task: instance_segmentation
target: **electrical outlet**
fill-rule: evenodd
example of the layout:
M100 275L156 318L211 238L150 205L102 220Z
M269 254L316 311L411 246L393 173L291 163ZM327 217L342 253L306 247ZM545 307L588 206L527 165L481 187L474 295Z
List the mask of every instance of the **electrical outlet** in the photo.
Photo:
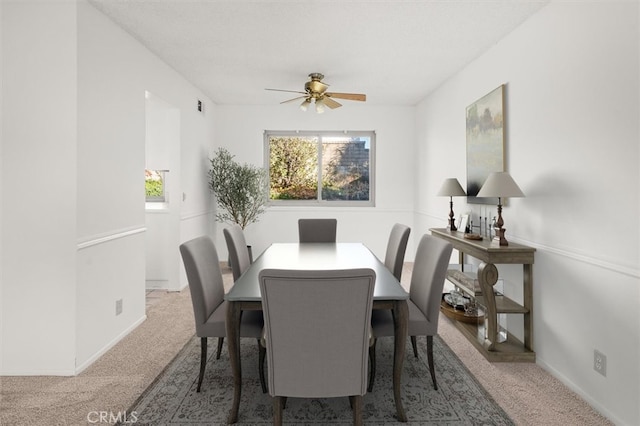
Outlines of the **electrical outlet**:
M605 355L597 350L594 350L594 370L599 373L606 377L606 355Z
M122 299L118 299L117 301L116 299L116 313L115 311L116 316L120 315L123 311L123 301Z

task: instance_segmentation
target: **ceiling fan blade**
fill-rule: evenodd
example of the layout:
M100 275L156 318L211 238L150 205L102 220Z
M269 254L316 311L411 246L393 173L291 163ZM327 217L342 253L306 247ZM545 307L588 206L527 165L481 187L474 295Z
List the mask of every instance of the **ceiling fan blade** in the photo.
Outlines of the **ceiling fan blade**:
M342 106L340 103L334 100L327 96L325 96L324 95L323 100L326 106L332 109L334 109Z
M307 98L307 96L299 96L301 97L296 97L291 99L280 102L282 104L283 104L299 100Z
M325 93L325 96L328 96L333 98L337 98L350 100L359 101L366 101L366 95L364 94L346 93L336 93L332 92L330 93Z
M306 92L299 91L287 90L279 89L265 88L265 90L272 91L284 92L295 93L306 94Z

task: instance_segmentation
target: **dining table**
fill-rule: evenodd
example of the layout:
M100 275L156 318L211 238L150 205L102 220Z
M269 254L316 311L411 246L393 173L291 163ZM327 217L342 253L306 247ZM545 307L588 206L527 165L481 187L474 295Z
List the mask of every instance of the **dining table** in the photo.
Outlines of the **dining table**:
M336 242L338 243L273 243L264 251L236 281L225 297L227 304L226 328L230 363L234 381L233 403L227 422L232 425L238 421L242 383L240 348L240 324L242 312L246 310L262 310L261 295L259 284L259 273L264 269L322 270L372 268L376 274L373 302L373 309L387 309L392 311L394 320L393 390L397 419L402 422L407 421L401 398L401 380L406 341L408 330L408 294L394 276L376 256L373 252L362 243Z

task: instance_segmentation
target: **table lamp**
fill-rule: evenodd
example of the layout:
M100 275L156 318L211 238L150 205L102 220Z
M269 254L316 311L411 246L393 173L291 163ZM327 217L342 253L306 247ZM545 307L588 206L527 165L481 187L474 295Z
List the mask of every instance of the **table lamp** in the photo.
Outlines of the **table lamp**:
M498 218L495 224L495 229L496 235L494 240L498 240L500 246L507 246L508 242L504 236L505 231L502 227L504 223L501 215L502 207L502 203L501 199L504 197L523 197L525 196L508 172L492 172L488 177L478 193L476 197L498 197Z
M437 196L449 196L450 198L449 227L451 231L456 231L454 215L453 209L453 205L452 196L463 196L467 195L456 178L447 178L443 183L440 189L437 194Z

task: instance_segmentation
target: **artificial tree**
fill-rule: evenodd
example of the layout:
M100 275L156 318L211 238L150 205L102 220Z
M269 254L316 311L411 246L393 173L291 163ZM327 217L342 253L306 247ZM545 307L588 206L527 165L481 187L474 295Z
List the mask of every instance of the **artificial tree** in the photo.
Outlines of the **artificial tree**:
M268 175L265 169L248 163L241 164L234 160L234 156L225 148L219 148L214 157L210 159L211 167L208 173L209 179L209 188L216 197L218 207L216 217L217 221L238 224L243 230L250 224L258 221L260 215L264 213L268 197Z

